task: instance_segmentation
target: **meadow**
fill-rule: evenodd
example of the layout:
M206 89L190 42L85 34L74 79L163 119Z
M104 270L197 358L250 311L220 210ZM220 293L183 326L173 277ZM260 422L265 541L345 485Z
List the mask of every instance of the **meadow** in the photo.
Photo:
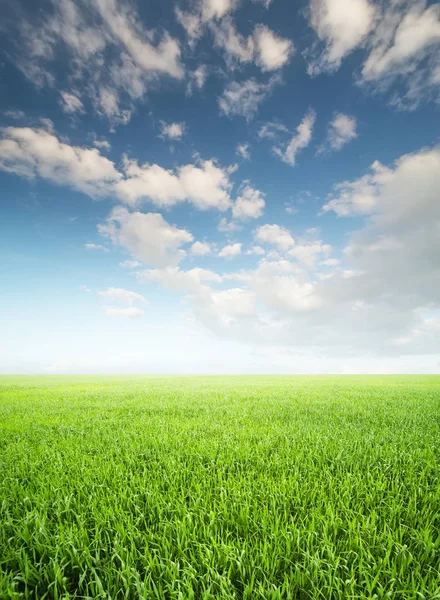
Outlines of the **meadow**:
M440 599L440 377L436 376L310 376L139 377L1 376L0 381L0 599L130 599L193 600L224 599Z

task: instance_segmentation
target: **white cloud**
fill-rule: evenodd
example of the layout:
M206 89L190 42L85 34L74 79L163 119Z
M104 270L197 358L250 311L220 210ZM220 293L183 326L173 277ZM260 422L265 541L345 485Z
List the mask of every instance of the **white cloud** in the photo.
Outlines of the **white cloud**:
M128 204L135 205L142 199L149 199L155 204L162 207L172 206L186 200L191 202L198 208L203 210L214 208L223 211L229 208L231 204L229 193L231 186L227 171L217 166L213 160L201 160L195 165L190 164L179 167L174 171L165 169L156 164L147 164L139 165L137 161L125 158L123 166L125 173L125 178L115 184L114 188L119 198Z
M298 153L309 145L312 138L312 133L316 118L316 113L310 109L297 128L297 133L291 139L284 150L278 147L274 147L274 151L283 161L290 165L294 166L296 162L296 157Z
M266 252L264 248L260 246L256 245L254 246L253 246L244 254L249 255L251 255L264 256Z
M214 35L214 42L216 46L224 50L227 62L232 66L234 60L239 62L248 63L254 61L254 41L252 35L246 38L238 32L231 18L225 18L218 24L212 26L212 30Z
M186 126L185 123L179 123L177 122L168 124L162 121L161 122L161 136L163 139L174 140L181 140L186 130Z
M328 146L335 150L339 150L346 144L357 137L357 122L355 118L338 112L329 124L327 142Z
M132 101L144 97L149 82L163 76L181 79L185 73L180 62L180 44L166 32L161 36L154 29L145 30L132 4L124 0L86 0L52 0L52 11L46 11L39 21L20 21L16 44L16 63L25 75L39 87L56 84L53 64L61 49L67 56L68 74L92 101L98 111L118 123L128 118L132 111ZM65 107L72 112L80 107L76 100L67 96Z
M268 122L261 126L258 132L258 137L261 139L270 139L272 140L277 138L281 134L288 133L287 127L281 123L273 121L275 122Z
M37 175L59 185L66 185L92 196L108 195L110 187L122 177L111 161L101 155L98 150L72 146L60 141L53 134L41 129L7 127L1 131L0 146L0 169L24 177L33 178Z
M241 229L241 226L237 223L233 221L228 221L226 217L223 217L220 221L218 225L217 229L219 232L228 233L232 233L237 231Z
M278 36L265 25L258 25L254 32L254 40L257 57L256 61L263 71L271 71L279 69L288 63L294 52L294 47L291 41Z
M20 120L25 119L26 115L24 111L12 109L13 110L7 110L2 114L8 118L15 120Z
M228 259L229 260L241 254L242 243L233 243L235 244L230 244L223 247L218 254L219 257Z
M289 231L285 228L276 224L267 224L258 228L255 232L254 237L257 242L273 245L283 251L289 250L296 243Z
M246 63L253 62L260 67L262 71L274 71L279 69L289 62L294 52L294 48L291 41L280 37L265 25L257 25L254 30L251 36L245 37L237 31L235 24L231 18L225 18L220 23L211 25L211 29L213 33L215 45L224 51L226 60L230 67L233 67L235 62Z
M111 145L107 140L103 139L104 140L94 140L93 145L96 147L105 151L110 151L111 149Z
M259 218L263 213L265 205L264 194L260 191L251 187L250 185L246 184L241 191L240 195L237 198L232 208L232 214L235 219L242 219Z
M182 246L193 241L193 235L185 229L180 229L168 223L160 214L135 212L131 213L124 207L115 207L105 223L98 225L98 231L104 236L110 239L113 244L120 246L129 251L135 259L156 267L163 267L171 265L176 265L184 258L186 254Z
M236 115L245 117L248 120L252 119L258 110L259 106L272 91L275 85L280 83L280 78L272 75L267 84L259 83L253 78L240 82L232 82L228 84L218 102L221 113L230 116Z
M130 269L134 269L139 267L142 266L142 263L138 261L134 260L126 260L119 263L119 265L123 268Z
M375 3L368 0L310 0L310 22L324 46L322 54L317 52L318 44L306 53L310 59L308 72L313 75L323 71L336 71L345 57L357 48L364 48L365 56L359 82L367 85L375 91L385 91L394 86L395 90L391 98L390 104L400 109L414 110L424 98L438 100L440 96L440 81L438 77L440 61L440 6L423 0L404 0L382 3Z
M122 288L116 288L112 287L105 290L101 290L98 294L104 297L131 306L137 303L146 303L145 297L138 293L131 291L126 290Z
M314 268L320 255L327 255L331 253L332 249L330 245L322 243L321 239L307 243L297 244L287 253L289 257L295 258L306 267L310 269Z
M192 95L194 87L199 90L203 88L207 80L208 76L208 67L205 65L199 65L194 71L190 73L190 80L187 85L187 95Z
M325 45L322 53L310 61L308 69L310 74L314 75L324 71L333 71L339 68L343 59L364 42L366 37L373 27L377 14L376 6L368 0L310 0L310 7L309 20L319 39Z
M83 104L77 94L70 92L64 91L60 92L62 102L61 103L62 111L68 114L81 113L85 112Z
M236 148L236 154L245 160L250 160L250 155L249 146L248 142L243 144L238 144Z
M335 267L339 266L341 260L333 258L329 258L320 262L321 265L329 267Z
M190 250L190 253L195 256L204 256L211 253L211 248L209 244L207 243L203 243L198 241L194 243L193 243Z
M136 307L132 307L122 308L110 306L105 306L104 311L106 316L112 318L130 318L130 319L142 317L145 314L143 310Z
M80 287L81 291L88 293L92 290L86 285L81 285Z
M109 249L102 245L93 243L87 243L83 246L88 250L98 250L106 252L109 252Z

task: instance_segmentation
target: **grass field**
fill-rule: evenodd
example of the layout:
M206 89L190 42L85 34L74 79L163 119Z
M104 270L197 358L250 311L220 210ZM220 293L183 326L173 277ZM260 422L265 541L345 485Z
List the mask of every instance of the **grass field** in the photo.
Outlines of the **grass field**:
M353 598L440 599L440 376L332 377L19 377L2 376L0 384L0 598L59 599L77 598L104 599L349 599Z

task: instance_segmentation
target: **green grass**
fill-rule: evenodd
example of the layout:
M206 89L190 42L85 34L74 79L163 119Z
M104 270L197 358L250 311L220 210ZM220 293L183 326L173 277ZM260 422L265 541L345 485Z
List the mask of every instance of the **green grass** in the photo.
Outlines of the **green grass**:
M440 377L109 377L6 377L0 377L0 599L220 599L348 599L354 598L440 599Z

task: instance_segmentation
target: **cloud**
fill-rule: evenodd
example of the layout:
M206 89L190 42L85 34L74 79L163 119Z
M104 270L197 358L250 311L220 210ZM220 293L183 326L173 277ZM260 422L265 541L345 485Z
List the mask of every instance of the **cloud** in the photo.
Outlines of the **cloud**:
M282 161L292 166L294 166L296 162L296 157L298 153L309 145L312 138L313 129L316 119L316 113L310 109L297 128L297 133L291 139L284 149L284 150L278 147L273 148L274 152L280 157Z
M401 109L413 110L425 99L439 100L440 30L440 5L429 4L424 0L402 0L385 3L374 3L369 0L310 0L309 20L324 48L319 52L319 43L305 53L309 60L308 71L312 76L324 71L331 72L339 68L343 59L356 49L363 48L365 56L358 82L376 91L384 92L395 87L389 104Z
M212 24L211 29L213 33L215 45L224 51L226 60L230 67L233 67L235 62L244 63L248 63L252 62L259 66L261 70L265 72L278 70L288 63L294 52L294 48L291 41L280 37L265 25L257 25L254 29L252 35L245 37L237 31L234 23L231 18L225 18L219 23Z
M220 221L217 227L218 232L228 233L232 233L237 231L241 229L241 226L237 223L233 221L228 221L226 217L223 217Z
M232 214L235 219L252 219L259 218L263 214L265 205L264 194L258 190L253 188L249 185L245 184L235 202L232 208Z
M190 164L179 167L174 171L165 169L155 164L147 164L139 165L136 160L125 158L123 162L125 177L115 184L114 188L119 198L128 204L133 206L143 199L148 199L158 206L163 207L168 207L184 201L190 201L198 208L203 210L215 208L221 211L227 210L231 205L229 193L231 186L227 170L221 168L212 160L201 160L195 165Z
M121 303L126 304L130 306L137 303L146 303L146 299L141 294L131 291L126 290L122 288L116 288L112 287L105 290L100 290L99 295Z
M254 239L258 242L273 245L283 251L289 250L295 243L293 238L289 231L285 228L276 224L267 224L257 228L254 234Z
M396 83L403 82L406 87L405 93L398 88L391 101L399 108L415 109L424 98L434 96L438 101L440 82L438 76L440 61L440 6L436 4L428 6L425 0L413 0L390 3L383 11L379 25L373 30L369 40L369 53L363 65L360 82L377 89L386 90Z
M249 146L248 142L243 144L237 144L236 150L236 154L245 160L250 160L250 155Z
M128 318L130 319L142 317L145 313L144 310L140 309L136 307L132 307L122 308L110 306L105 306L104 311L106 316L112 318Z
M287 127L281 123L277 122L268 122L261 126L258 132L258 137L261 139L272 139L270 140L276 139L279 135L284 133L288 133Z
M163 139L174 140L181 140L186 130L186 126L185 123L176 123L178 122L168 124L162 121L161 122L161 136Z
M89 98L97 111L117 123L124 123L132 112L132 103L145 95L150 82L164 76L179 79L183 78L184 70L180 62L180 44L166 32L161 35L153 29L145 30L131 3L121 0L78 0L52 0L48 9L36 24L26 21L20 21L16 44L15 61L26 77L39 87L56 86L54 63L61 50L66 54L69 67L68 74ZM67 111L76 111L80 105L69 96L64 102Z
M186 253L181 247L193 241L193 235L185 229L180 229L170 224L158 213L129 212L125 207L115 207L105 223L98 225L99 233L111 240L114 245L120 246L129 252L135 259L156 267L175 266L185 257Z
M249 255L251 255L264 256L266 252L264 248L260 246L256 245L254 246L253 246L244 254Z
M88 293L92 290L86 285L81 285L80 287L81 291Z
M81 113L85 112L83 104L78 96L74 93L65 91L60 92L62 102L61 103L62 111L68 114Z
M247 120L251 120L257 112L260 105L272 91L275 86L280 82L279 76L272 76L269 80L267 84L259 83L253 78L240 82L230 82L217 102L219 103L220 112L228 116L236 115L245 117Z
M98 250L106 252L109 252L109 249L103 245L91 243L88 243L84 244L84 246L87 250Z
M320 41L324 46L324 50L310 61L308 68L309 74L314 75L324 72L332 72L339 68L343 59L364 42L366 37L374 25L377 14L376 6L368 0L310 0L309 20Z
M71 146L64 142L59 141L54 135L43 129L7 127L1 131L0 144L0 170L32 179L37 175L59 185L67 185L93 197L107 195L111 187L121 178L121 174L117 171L113 163L101 155L97 149L90 149L77 146Z
M233 243L235 244L230 244L223 247L218 254L219 257L224 258L229 260L241 254L242 243Z
M279 69L288 63L294 52L294 47L291 41L278 36L265 25L258 25L254 32L254 40L257 57L256 62L263 71L273 71Z
M204 256L211 253L211 248L209 244L207 243L203 243L198 241L194 243L193 243L191 247L190 252L193 256Z
M332 246L325 244L320 240L316 240L308 243L296 244L287 254L288 256L296 259L306 267L310 269L314 268L318 259L322 254L326 256L332 252Z
M94 140L93 145L98 148L106 151L110 151L111 149L111 145L108 141L104 139L105 140Z
M0 130L0 170L32 179L38 176L59 185L67 185L92 197L116 197L130 206L135 206L143 200L149 200L159 207L170 207L181 202L188 201L201 210L214 209L225 211L233 205L230 196L232 185L229 177L234 169L221 167L213 160L198 160L196 164L183 165L173 170L168 170L156 164L139 164L136 160L123 157L122 164L122 172L117 170L114 163L100 154L98 149L72 146L60 140L53 134L42 129L8 127ZM96 142L100 147L107 146L106 142Z
M323 151L327 148L338 151L345 145L357 137L357 122L355 117L349 116L342 113L337 113L330 123L328 128L327 139L322 149Z
M8 118L15 120L21 120L25 118L26 116L25 112L21 110L17 110L13 109L14 110L8 110L3 112L3 115Z
M139 267L142 266L142 263L138 261L134 260L126 260L119 263L119 265L123 268L130 269L134 269Z

